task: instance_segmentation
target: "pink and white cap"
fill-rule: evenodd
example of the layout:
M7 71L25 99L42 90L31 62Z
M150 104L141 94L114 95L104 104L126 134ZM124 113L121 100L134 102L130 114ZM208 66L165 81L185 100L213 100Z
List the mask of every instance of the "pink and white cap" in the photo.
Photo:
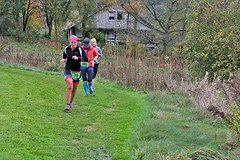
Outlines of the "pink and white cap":
M69 40L72 42L78 42L78 37L74 35L73 35L71 36L70 36Z

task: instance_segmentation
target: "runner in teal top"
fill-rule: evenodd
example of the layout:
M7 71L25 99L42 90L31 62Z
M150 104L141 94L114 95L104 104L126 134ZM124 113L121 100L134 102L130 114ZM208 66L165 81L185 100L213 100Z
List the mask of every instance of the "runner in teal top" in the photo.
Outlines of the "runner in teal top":
M94 91L94 81L96 80L94 80L96 76L98 71L99 63L100 63L98 59L100 57L104 56L103 55L103 53L100 47L97 46L97 42L95 38L92 38L91 41L91 45L96 49L99 54L98 58L96 60L94 62L94 73L92 83L92 87Z

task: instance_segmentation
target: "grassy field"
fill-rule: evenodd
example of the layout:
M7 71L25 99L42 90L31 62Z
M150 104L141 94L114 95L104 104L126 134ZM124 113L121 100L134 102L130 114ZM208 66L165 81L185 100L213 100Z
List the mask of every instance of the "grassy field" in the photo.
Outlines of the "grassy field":
M237 160L238 150L229 151L225 150L220 146L232 138L231 134L222 121L213 119L205 114L200 112L191 105L187 98L178 94L165 92L144 94L127 89L116 85L109 81L98 79L95 86L96 92L94 96L84 97L82 86L80 85L75 99L73 111L67 114L63 110L65 106L65 83L62 75L59 73L41 71L28 68L10 66L0 64L0 102L1 106L0 113L0 160L38 159L57 160L108 160L113 159L117 160L140 159L148 160L169 159L176 159L180 155L187 156L197 150L203 148L207 148L220 153L231 160Z
M41 72L22 69L0 65L0 102L1 106L0 113L0 159L4 160L35 159L54 159L58 160L65 159L130 159L131 141L134 131L133 129L145 107L144 95L124 89L106 81L97 82L95 87L96 91L95 96L84 97L82 86L80 86L74 103L74 107L72 113L66 113L63 111L65 106L65 83L62 75L58 74L52 74L49 72Z

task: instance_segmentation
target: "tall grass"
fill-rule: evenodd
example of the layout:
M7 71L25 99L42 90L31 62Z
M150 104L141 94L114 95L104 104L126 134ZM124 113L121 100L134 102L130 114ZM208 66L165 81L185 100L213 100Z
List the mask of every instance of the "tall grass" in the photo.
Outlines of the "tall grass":
M56 49L52 47L48 44L38 43L30 43L32 44L15 42L15 41L9 38L6 38L0 37L0 61L3 62L15 64L22 64L34 67L36 67L44 69L51 71L58 71L62 70L63 67L61 66L59 62L61 58L63 52L64 51L60 49Z
M226 126L223 120L212 118L211 115L201 111L197 108L193 107L188 98L177 93L158 92L149 95L148 100L152 105L152 106L145 115L138 128L139 132L136 137L135 150L135 159L148 160L154 160L158 159L169 160L187 160L193 158L194 160L201 159L222 159L235 160L239 159L239 149L233 149L227 142L234 142L235 139L232 139L230 130Z
M121 84L128 86L132 86L138 89L147 91L152 90L150 91L155 91L165 89L167 89L167 75L171 75L173 70L178 70L180 72L178 62L173 63L169 63L165 62L160 56L155 56L150 54L150 51L145 48L137 46L132 47L122 48L116 45L117 46L106 46L104 56L100 65L101 70L99 72L100 76L111 80L116 81Z
M120 47L117 45L113 47L111 46L106 46L104 51L104 55L101 59L99 70L99 76L106 79L112 80L124 85L133 87L138 89L147 91L152 90L166 89L168 86L168 82L167 76L172 74L173 68L179 66L175 66L177 62L175 64L165 63L160 56L152 56L145 48L137 46L125 48ZM33 44L25 44L12 42L11 40L7 39L0 38L1 43L0 52L0 60L3 62L21 64L25 64L31 66L37 67L52 71L60 71L64 68L59 62L62 56L63 50L59 49L52 49L49 45L39 44L41 43ZM182 70L178 70L179 74ZM164 66L160 65L164 63Z

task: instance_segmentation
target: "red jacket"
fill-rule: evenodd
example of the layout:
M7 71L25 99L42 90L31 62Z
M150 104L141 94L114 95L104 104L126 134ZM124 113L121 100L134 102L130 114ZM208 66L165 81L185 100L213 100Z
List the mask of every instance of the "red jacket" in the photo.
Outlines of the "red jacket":
M85 49L84 46L82 46L82 48L85 52L88 58L88 66L94 66L94 57L98 56L99 55L96 49L92 46L89 47L91 48Z

